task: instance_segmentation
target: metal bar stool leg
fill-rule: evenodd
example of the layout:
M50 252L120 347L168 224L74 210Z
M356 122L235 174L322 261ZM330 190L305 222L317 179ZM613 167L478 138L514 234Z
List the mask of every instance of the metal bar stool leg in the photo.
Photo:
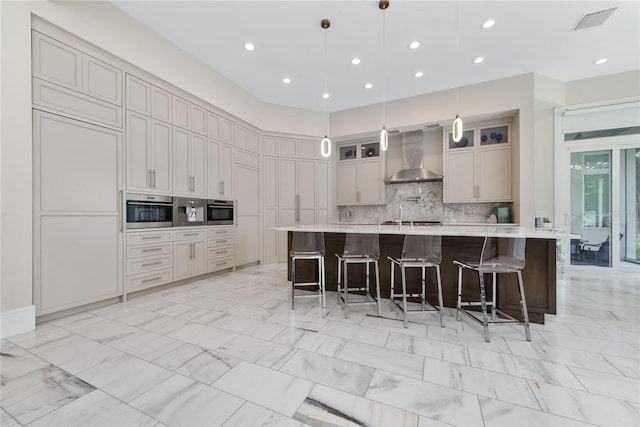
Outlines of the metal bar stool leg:
M460 265L458 268L458 286L456 312L456 321L460 321L461 300L462 290L462 268Z
M395 265L394 261L390 261L390 310L393 311L394 307L394 277Z
M337 301L340 306L341 301L340 296L342 279L341 274L341 269L343 261L340 257L338 257L337 274Z
M375 261L376 289L377 294L376 296L376 300L378 311L378 316L380 317L382 316L381 309L381 297L380 290L379 269L379 265L377 260Z
M401 267L402 287L403 294L402 295L403 304L404 324L404 328L408 328L407 309L407 301L406 280L406 269L403 264Z
M525 330L526 340L531 342L531 337L529 323L528 312L526 303L526 299L524 291L522 278L521 271L517 271L518 280L519 288L521 299L521 305L522 311Z
M435 264L437 280L438 293L439 305L440 317L441 327L443 327L444 329L443 316L443 299L442 290L441 279L440 266Z
M326 308L326 279L325 264L325 260L324 256L319 259L319 264L321 279L322 304L322 308Z
M421 298L421 309L425 311L426 290L426 267L423 265L421 268L421 291L422 289Z
M343 286L344 292L344 316L346 320L348 317L348 300L347 302L348 296L348 261L347 263L345 259L344 268L344 288Z
M295 292L295 257L291 257L291 281L292 285L291 300L291 309L294 310Z
M492 275L492 298L493 296L492 303L492 310L491 308L492 321L496 322L496 286L497 274L494 272Z
M481 272L479 272L479 282L480 288L481 304L483 320L484 331L485 341L490 342L488 327L488 319L486 303L486 299L484 279L484 274Z

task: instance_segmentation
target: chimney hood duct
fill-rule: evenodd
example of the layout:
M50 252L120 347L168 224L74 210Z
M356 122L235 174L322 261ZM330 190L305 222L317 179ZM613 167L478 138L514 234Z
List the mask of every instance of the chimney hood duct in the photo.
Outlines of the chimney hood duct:
M394 184L418 182L442 181L443 176L427 170L423 168L423 133L421 129L417 131L406 132L402 134L402 151L404 163L404 168L383 181L387 184Z

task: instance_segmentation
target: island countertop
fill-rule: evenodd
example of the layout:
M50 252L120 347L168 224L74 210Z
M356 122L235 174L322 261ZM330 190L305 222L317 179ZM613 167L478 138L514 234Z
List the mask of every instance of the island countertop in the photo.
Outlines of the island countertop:
M280 231L318 232L333 233L363 233L393 235L430 235L472 237L525 237L529 239L580 239L581 235L568 233L551 229L539 229L516 226L496 225L492 224L482 225L464 225L460 224L452 225L404 225L350 224L320 224L274 227L273 230Z

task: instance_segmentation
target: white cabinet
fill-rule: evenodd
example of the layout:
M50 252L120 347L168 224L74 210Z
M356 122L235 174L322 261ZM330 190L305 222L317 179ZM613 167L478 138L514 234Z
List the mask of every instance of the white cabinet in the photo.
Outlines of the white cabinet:
M259 261L261 256L260 221L260 170L257 166L259 165L257 157L255 166L238 162L245 160L248 162L252 159L250 157L245 159L241 157L236 152L236 160L234 164L234 179L237 202L237 224L235 238L235 248L236 266Z
M184 129L177 127L173 127L173 184L174 194L193 196L206 196L206 174L205 176L207 158L206 157L206 139L204 136L192 133Z
M338 147L338 157L336 169L336 202L338 206L361 205L379 205L384 204L384 159L380 152L378 142L348 143Z
M450 130L445 130L444 135L444 203L490 202L507 201L512 201L511 144L510 123L499 123L473 127L465 129L462 140L457 143L453 141Z
M172 123L172 94L164 90L152 85L151 88L151 116L156 119L169 123Z
M126 109L130 110L149 116L151 115L151 85L145 81L127 73L125 77L125 97L126 101L125 103Z
M123 295L123 232L122 132L109 129L35 110L33 114L34 170L34 300L37 315L47 314Z
M173 125L181 127L185 129L190 129L190 120L191 104L187 101L179 97L174 95L173 98Z
M133 292L168 283L173 282L173 258L172 231L144 230L146 231L130 232L127 233L127 254L126 256L127 292Z
M316 182L316 223L321 224L327 224L329 221L330 197L329 183L330 181L330 165L329 161L317 161Z
M256 153L260 153L259 135L257 133L235 123L233 136L234 138L234 145L239 148L245 149L251 152Z
M202 135L207 135L207 111L197 105L191 104L190 107L190 128L192 131Z
M222 197L229 198L233 197L233 189L232 176L233 168L232 147L209 138L207 148L208 166L207 170L208 182L207 186L208 190L208 196L213 197Z
M131 191L137 190L167 194L171 193L171 179L172 127L167 123L155 120L145 116L129 111L127 117L127 189Z
M207 239L208 255L208 272L213 272L234 267L234 227L210 227L207 231L208 241Z
M178 230L174 231L173 253L174 257L174 280L180 280L207 273L207 233L206 229L195 229L191 230Z
M32 52L33 76L115 105L122 106L122 71L117 68L98 59L83 53L78 50L36 31L32 31Z

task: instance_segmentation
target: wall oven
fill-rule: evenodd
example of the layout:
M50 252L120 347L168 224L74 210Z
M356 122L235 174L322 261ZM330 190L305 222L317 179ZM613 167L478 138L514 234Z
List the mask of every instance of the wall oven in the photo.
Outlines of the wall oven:
M207 225L233 225L235 218L235 202L231 200L207 200Z
M172 227L173 223L173 198L169 196L148 195L138 194L127 194L126 208L127 228L130 229L147 228Z
M190 198L175 197L173 207L173 227L184 226L202 226L207 224L206 214L207 204L207 200Z

